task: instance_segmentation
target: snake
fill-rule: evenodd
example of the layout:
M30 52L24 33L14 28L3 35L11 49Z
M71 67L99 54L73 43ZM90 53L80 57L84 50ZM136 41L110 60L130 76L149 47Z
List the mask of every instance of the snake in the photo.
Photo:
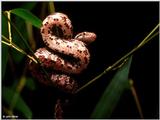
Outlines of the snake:
M77 88L77 83L71 76L72 74L77 75L81 73L82 71L86 69L90 61L90 54L88 48L86 47L96 39L96 34L92 32L88 32L86 31L78 33L73 39L73 28L71 22L71 21L67 15L63 13L57 12L56 13L49 15L43 20L42 25L40 29L40 32L42 36L42 39L46 47L38 48L34 54L38 59L41 63L41 66L48 70L48 75L50 79L51 80L46 80L44 73L40 71L38 67L34 65L32 61L29 66L32 66L32 70L33 76L37 77L36 78L41 80L41 82L48 84L52 83L55 86L67 92L69 92L73 93Z

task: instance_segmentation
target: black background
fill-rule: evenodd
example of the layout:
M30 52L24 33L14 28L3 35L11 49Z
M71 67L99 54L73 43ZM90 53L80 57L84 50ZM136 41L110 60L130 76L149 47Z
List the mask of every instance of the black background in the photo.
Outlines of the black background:
M112 64L132 49L141 42L146 35L158 24L159 20L159 2L54 2L56 12L62 12L68 15L72 22L74 30L74 34L84 31L91 31L96 33L97 37L96 41L89 46L89 48L91 55L91 61L87 69L81 75L77 77L80 86L84 84L93 78L100 73L107 67ZM88 118L103 92L105 88L109 83L115 72L108 73L110 74L105 75L87 88L83 90L79 93L75 95L69 95L57 90L54 88L46 87L41 84L37 83L37 89L34 91L24 90L22 93L23 96L32 110L34 118L53 118L54 114L54 110L55 100L58 98L69 99L69 103L64 105L64 118ZM158 52L159 45L158 36L156 38L134 54L131 66L129 77L133 79L135 88L138 94L144 116L144 118L159 118L159 50ZM126 91L122 96L116 108L111 117L112 118L139 118L139 116L134 99L130 91ZM2 10L12 9L18 7L25 3L15 2L13 3L7 2L2 4ZM36 6L32 11L36 16L43 20L39 14L42 6L42 2L38 2ZM40 36L39 30L35 29L36 33L36 36ZM41 39L41 37L37 37L37 39Z

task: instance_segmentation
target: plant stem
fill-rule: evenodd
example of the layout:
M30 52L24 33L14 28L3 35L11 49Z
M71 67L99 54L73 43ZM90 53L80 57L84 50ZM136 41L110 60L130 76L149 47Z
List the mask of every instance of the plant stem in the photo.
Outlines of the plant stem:
M38 59L34 54L33 50L31 49L31 47L30 47L23 36L20 31L17 29L17 27L14 25L14 23L11 22L11 20L10 20L6 17L6 15L4 14L7 11L3 12L4 15L8 21L10 22L14 29L16 30L16 31L22 39L27 48L30 50L30 52L32 53L32 56L29 55L26 52L24 54L27 55L27 57L28 57L33 60L34 62L38 63L41 66L41 64ZM46 70L43 67L41 67L43 72L44 72L48 80L49 78L48 74L47 74ZM12 48L13 46L10 45ZM34 56L32 57L32 56ZM33 57L35 57L33 58ZM4 43L4 42L3 42ZM7 44L6 44L7 45Z
M12 36L11 31L11 26L9 20L8 23L8 27L9 39L10 43L12 43L12 37L11 34ZM8 20L12 19L10 17L10 11L6 11Z
M137 47L139 47L144 44L149 37L155 32L158 27L159 27L160 23L158 24L157 25L144 39Z
M34 61L36 64L39 64L39 66L41 66L41 68L45 75L45 74L47 79L49 80L50 79L48 73L46 71L41 65L40 61L36 57L35 58L31 56L21 49L21 48L20 48L12 42L11 44L7 42L9 42L9 40L6 37L2 35L2 38L5 39L6 41L2 41L3 44L7 45L17 50L18 51L23 54L26 55L29 58ZM8 41L6 42L6 41Z
M54 2L49 2L49 10L51 14L55 13L55 11Z
M145 37L139 45L132 49L132 50L122 57L117 61L113 64L107 68L101 73L90 81L78 89L75 93L77 93L88 86L92 83L94 82L102 76L112 70L119 64L131 55L136 51L138 50L151 40L160 33L158 32L157 32L153 35L152 35L156 30L159 26L160 24L159 22L154 29Z
M135 87L134 89L133 80L131 79L129 80L130 86L130 88L135 101L138 111L140 115L140 118L143 119L144 118L143 114L140 103L138 97L137 93Z
M2 38L6 40L6 41L3 41L2 39L2 43L11 47L23 54L25 55L36 63L38 63L36 59L35 59L24 51L16 45L14 43L10 43L6 42L7 41L11 41L9 40L4 36L2 34Z
M47 72L45 70L41 65L41 64L38 59L38 58L35 57L34 53L31 48L28 44L25 39L21 33L14 24L14 23L11 22L10 15L10 11L6 11L2 13L4 14L6 12L8 14L6 15L8 16L4 15L8 21L8 29L9 39L6 37L2 35L2 37L5 41L2 40L2 43L9 46L9 47L13 48L21 53L25 55L30 59L37 64L39 64L40 65L42 70L45 74L48 80L49 79L50 79ZM31 56L26 52L22 49L12 42L11 31L11 24L13 27L20 36L27 47L33 55L34 56ZM15 93L12 99L12 101L10 105L10 110L12 111L14 109L15 105L17 102L18 96L19 98L20 93L22 90L25 84L26 80L27 79L23 76L25 75L23 75L20 80L18 84L16 89L17 93L16 95Z
M12 21L7 18L9 17L6 17L6 16L3 11L4 16L5 16L8 21L19 35L23 41L25 45L29 50L32 54L34 57L34 53L31 48L28 44L25 39L21 33L14 24L15 23L10 22ZM4 11L7 12L9 11Z

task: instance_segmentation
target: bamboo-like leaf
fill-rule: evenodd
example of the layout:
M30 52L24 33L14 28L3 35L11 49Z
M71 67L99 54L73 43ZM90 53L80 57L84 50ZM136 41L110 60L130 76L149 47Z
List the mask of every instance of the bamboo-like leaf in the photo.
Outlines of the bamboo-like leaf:
M5 87L3 87L2 92L2 97L7 104L9 105L14 102L13 101L14 99L12 98L16 96L16 101L14 107L16 109L22 113L23 113L23 115L27 118L32 118L32 113L30 109L25 102L18 93L13 91L12 89Z
M34 15L29 11L25 9L20 8L16 8L16 9L11 10L11 14L12 13L16 15L27 21L31 22L32 25L38 28L40 28L42 23L42 22L39 18Z
M12 42L13 42L17 45L22 47L24 49L26 48L22 40L17 33L12 27L11 25L11 31L12 35L11 33L12 38ZM2 14L2 31L5 31L1 33L3 34L2 35L8 38L8 36L9 32L7 28L9 27L6 25L4 25L8 22L7 17L5 14ZM10 49L11 52L9 53L12 55L13 61L14 59L16 63L18 63L23 59L24 55L20 54L17 54L17 51L13 50L15 49ZM9 47L3 44L2 45L2 61L4 57L5 59L6 57L6 56L8 53L7 49L5 49ZM22 28L21 26L23 25L20 23L24 22L22 20L18 22L17 29L19 28L20 29L19 31L25 30L25 27ZM24 32L24 35L27 36L27 34L28 33ZM16 18L15 21L17 20ZM19 18L18 16L17 18ZM5 65L4 63L3 65Z
M108 85L99 101L96 106L91 116L91 118L109 118L112 113L112 112L116 106L120 98L120 97L126 88L128 88L129 82L128 83L128 78L129 70L132 59L132 57L130 57L128 61L123 67L119 69L112 79L110 84Z
M29 39L28 34L26 27L26 21L22 20L21 18L16 16L15 19L15 26L16 26L18 30L22 32L23 36L25 39L26 40L28 40ZM19 46L21 46L22 49L23 47L23 50L26 50L26 47L22 40L14 29L12 31L12 36L14 41L15 39L14 43ZM11 52L12 56L12 57L16 63L20 63L23 59L25 56L26 55L20 54L18 54L17 51L16 52L13 48ZM30 11L31 10L36 6L37 2L26 2L28 3L23 3L21 6L21 8L26 9Z
M24 40L28 40L28 32L25 31L27 31L26 28L26 21L22 20L22 18L17 16L14 19L15 22L14 23L18 30L22 32L23 36L26 39ZM26 50L26 47L22 40L14 29L11 26L12 38L13 39L15 44L19 46L22 46L20 47L24 49L22 50ZM17 54L19 53L13 49L11 49L11 52L10 52L14 61L17 63L20 63L23 59L25 55L21 54ZM28 10L32 10L35 6L38 3L34 2L28 2L23 4L22 3L21 8L23 8ZM3 25L2 23L3 26L7 20L5 17L4 20L2 21ZM4 33L7 33L8 35L8 31L4 32L3 33L3 35L8 36L4 34ZM4 46L5 48L9 46L3 45L2 47ZM11 21L13 22L12 19L11 17ZM7 30L7 27L3 27L6 28ZM6 51L7 53L7 50L3 50ZM5 55L4 53L3 56ZM2 15L4 15L3 13ZM5 65L4 63L3 65Z

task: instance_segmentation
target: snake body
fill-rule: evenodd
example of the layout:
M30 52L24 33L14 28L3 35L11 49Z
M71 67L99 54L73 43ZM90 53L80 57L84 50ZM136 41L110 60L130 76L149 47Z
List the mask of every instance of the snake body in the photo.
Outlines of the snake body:
M90 54L87 48L87 44L88 44L92 42L96 39L96 34L95 34L91 32L82 32L76 35L75 38L72 38L73 34L73 28L70 20L67 15L66 15L62 13L57 13L50 15L45 18L42 24L41 31L42 38L44 43L47 46L43 48L39 48L35 53L35 55L41 62L43 67L44 67L52 71L49 75L50 78L52 82L56 86L68 92L73 92L77 88L77 84L75 80L73 80L70 76L70 74L79 74L85 69L86 69L89 63L90 58ZM38 73L38 80L39 79L44 79L43 75L38 70L34 70L34 76L36 76L36 78ZM54 72L56 71L60 72L58 73ZM45 81L46 83L46 80L42 80Z

